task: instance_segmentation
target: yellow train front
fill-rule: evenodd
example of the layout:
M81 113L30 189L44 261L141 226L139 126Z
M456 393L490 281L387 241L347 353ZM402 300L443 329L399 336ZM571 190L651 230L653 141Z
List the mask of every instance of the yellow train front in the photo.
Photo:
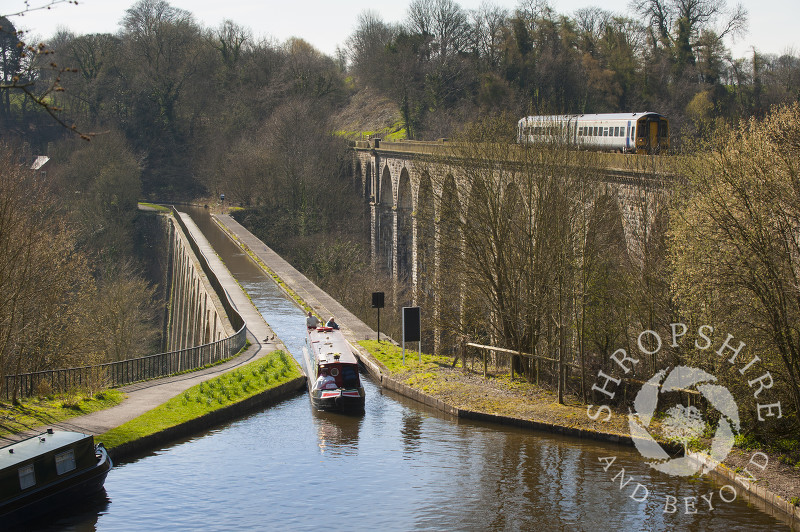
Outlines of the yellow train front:
M642 117L637 120L636 135L636 154L659 154L668 152L669 146L669 123L667 118L655 113L645 113Z

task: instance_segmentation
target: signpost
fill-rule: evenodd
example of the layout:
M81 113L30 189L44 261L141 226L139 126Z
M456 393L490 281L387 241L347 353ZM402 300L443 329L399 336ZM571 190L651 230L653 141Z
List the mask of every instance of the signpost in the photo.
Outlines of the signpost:
M380 343L380 309L384 307L384 292L372 292L372 308L377 308L377 339Z
M405 340L418 342L418 358L421 363L421 320L420 307L403 307L402 312L402 326L403 330L402 349L402 356L403 364L405 364Z

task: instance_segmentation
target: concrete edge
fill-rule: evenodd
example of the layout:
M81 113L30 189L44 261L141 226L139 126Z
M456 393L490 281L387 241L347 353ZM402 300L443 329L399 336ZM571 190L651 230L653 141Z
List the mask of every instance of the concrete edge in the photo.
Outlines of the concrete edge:
M775 516L777 511L783 518L788 520L790 526L800 530L800 506L793 505L789 501L758 484L758 480L751 480L743 476L724 464L716 462L707 454L694 452L690 452L686 454L696 462L709 469L711 478L716 481L725 484L731 484L742 489L748 502L752 503L767 514Z
M306 376L300 376L236 403L227 406L180 424L109 449L109 453L113 461L123 461L127 459L146 452L156 447L167 444L179 438L200 432L267 406L271 406L295 394L306 387ZM97 437L98 442L103 440Z

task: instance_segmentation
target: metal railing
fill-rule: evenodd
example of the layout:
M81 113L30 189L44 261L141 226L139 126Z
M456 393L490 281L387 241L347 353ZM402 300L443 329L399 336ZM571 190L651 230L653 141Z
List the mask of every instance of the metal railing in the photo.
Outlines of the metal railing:
M5 398L11 398L15 389L17 397L25 397L43 393L65 392L77 388L90 388L97 389L120 386L137 382L164 377L200 368L230 358L246 345L246 322L236 309L175 208L173 206L173 213L208 279L219 298L236 333L231 336L204 345L132 359L73 368L49 370L6 376L4 384Z

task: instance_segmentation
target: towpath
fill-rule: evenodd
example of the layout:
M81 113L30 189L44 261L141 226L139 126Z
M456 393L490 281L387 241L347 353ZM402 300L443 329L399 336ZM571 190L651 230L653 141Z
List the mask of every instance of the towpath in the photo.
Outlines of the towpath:
M105 432L135 418L156 407L189 388L277 350L286 350L285 346L273 333L269 326L233 277L196 225L187 214L181 213L182 218L237 309L242 315L247 324L247 338L251 344L246 351L237 357L217 366L186 374L133 384L120 388L128 397L120 404L111 408L47 425L64 430L70 430L97 435ZM17 434L0 438L0 445L25 438L40 433L43 427L39 426Z

